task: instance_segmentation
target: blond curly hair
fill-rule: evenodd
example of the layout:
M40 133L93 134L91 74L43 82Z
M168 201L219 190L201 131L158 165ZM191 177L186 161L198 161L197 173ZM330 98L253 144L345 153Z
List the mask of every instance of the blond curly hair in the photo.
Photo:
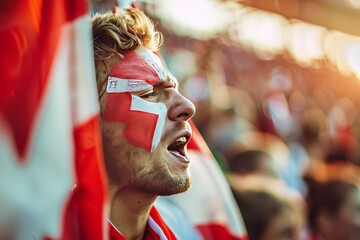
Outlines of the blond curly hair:
M123 9L117 9L115 13L111 12L101 14L97 14L92 17L92 23L93 45L97 83L99 98L101 97L104 92L104 84L105 84L112 64L119 61L123 56L124 53L143 47L153 51L158 51L160 46L163 42L163 38L161 33L155 30L155 27L152 21L141 11L135 8L130 7Z

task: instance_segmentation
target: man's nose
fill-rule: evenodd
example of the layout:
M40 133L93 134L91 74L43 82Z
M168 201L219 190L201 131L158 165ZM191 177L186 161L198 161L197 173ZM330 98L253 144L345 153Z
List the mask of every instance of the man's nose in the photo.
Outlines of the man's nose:
M194 115L196 110L194 104L187 98L183 96L178 92L174 92L171 97L172 99L172 103L168 111L168 115L170 120L177 121L185 121L191 119Z

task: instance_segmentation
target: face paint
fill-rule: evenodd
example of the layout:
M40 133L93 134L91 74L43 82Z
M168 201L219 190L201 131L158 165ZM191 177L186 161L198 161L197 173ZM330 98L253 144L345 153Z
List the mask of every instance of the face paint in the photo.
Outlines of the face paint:
M166 79L167 75L167 73L162 66L162 64L160 58L151 51L147 50L149 49L142 48L136 51L139 55L143 57L143 58L151 68L155 71L158 76L160 80L164 81Z
M161 61L158 56L149 50L142 48L136 51L128 52L124 54L124 58L118 62L119 63L112 66L109 76L124 79L142 80L152 85L155 85L165 80L168 73L163 67Z
M130 92L135 92L142 91L153 88L153 86L149 84L142 80L134 80L124 79L113 77L108 77L108 82L106 91L109 93L113 93Z
M123 133L124 137L132 144L138 147L145 149L150 152L157 146L160 141L163 128L167 114L167 109L165 104L161 102L153 102L147 101L131 93L141 91L152 90L154 85L158 84L166 79L167 73L163 68L160 60L155 54L148 50L142 49L136 52L129 52L125 54L123 59L117 64L112 67L107 85L107 93L106 108L104 114L104 120L111 122L123 122L125 126Z

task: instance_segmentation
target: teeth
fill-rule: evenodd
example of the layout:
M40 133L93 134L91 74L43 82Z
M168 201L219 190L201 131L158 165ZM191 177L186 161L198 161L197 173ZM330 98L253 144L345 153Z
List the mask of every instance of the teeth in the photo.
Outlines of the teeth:
M187 139L185 137L181 137L175 142L179 142L186 143L187 141Z

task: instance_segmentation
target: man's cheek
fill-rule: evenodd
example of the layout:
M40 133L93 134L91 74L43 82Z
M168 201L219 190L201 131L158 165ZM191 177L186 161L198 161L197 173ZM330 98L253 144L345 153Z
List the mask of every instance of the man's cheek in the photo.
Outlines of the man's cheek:
M104 113L104 118L106 121L113 122L125 122L130 112L131 104L131 95L128 93L117 93L115 94L108 94L106 102L106 105Z
M160 141L162 132L167 114L167 110L164 103L159 103L149 102L131 94L126 92L124 93L109 94L106 103L106 109L104 115L104 120L111 122L123 122L125 125L123 133L124 137L132 144L136 146L144 149L150 152L157 146Z

